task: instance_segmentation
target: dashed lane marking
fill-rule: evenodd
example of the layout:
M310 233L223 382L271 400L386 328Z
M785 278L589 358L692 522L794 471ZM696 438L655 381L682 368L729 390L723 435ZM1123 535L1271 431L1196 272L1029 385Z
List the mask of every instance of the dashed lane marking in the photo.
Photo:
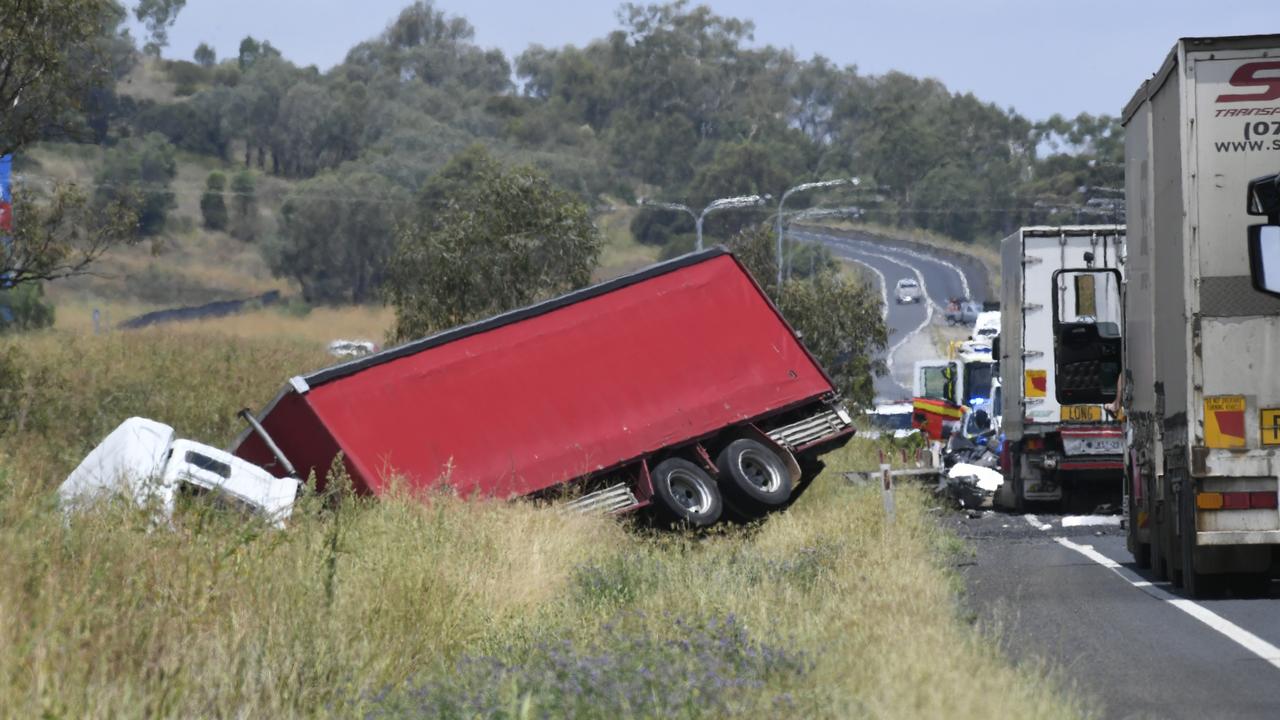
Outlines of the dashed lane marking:
M1122 518L1118 515L1080 515L1062 517L1061 524L1064 528L1069 527L1092 526L1119 526Z
M1062 537L1055 537L1057 543L1080 554L1109 569L1137 589L1186 613L1236 643L1264 661L1280 670L1280 648L1268 642L1194 601L1176 596L1144 579L1131 570L1102 554L1091 545L1081 545Z
M1051 529L1052 525L1047 523L1043 523L1035 514L1027 514L1022 517L1034 528L1043 531L1047 531Z

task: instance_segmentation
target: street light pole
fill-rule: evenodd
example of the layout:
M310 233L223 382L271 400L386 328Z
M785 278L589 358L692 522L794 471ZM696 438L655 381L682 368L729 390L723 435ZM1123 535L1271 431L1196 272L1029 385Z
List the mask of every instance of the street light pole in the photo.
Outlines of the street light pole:
M696 250L701 251L703 247L703 223L707 215L714 211L763 206L770 198L770 194L762 195L741 196L717 199L708 205L696 219Z
M706 216L712 212L723 210L762 206L772 197L766 194L762 196L758 195L729 197L715 200L708 205L699 213L685 205L676 203L656 202L643 198L638 203L642 206L688 213L694 220L696 231L696 250L700 252L703 248L703 226Z
M784 236L784 207L787 197L793 193L844 185L859 186L860 180L856 177L846 179L842 178L800 184L785 191L780 197L777 216L777 279L778 287L781 288L783 282Z

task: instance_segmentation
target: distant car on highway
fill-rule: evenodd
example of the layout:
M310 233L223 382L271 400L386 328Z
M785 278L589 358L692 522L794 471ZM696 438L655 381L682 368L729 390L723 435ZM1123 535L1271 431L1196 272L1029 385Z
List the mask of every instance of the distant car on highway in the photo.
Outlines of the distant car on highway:
M895 290L895 296L897 304L916 303L921 302L922 296L922 291L920 285L916 279L910 278L902 278L897 282Z
M972 325L978 318L982 311L982 307L981 303L952 301L948 306L945 313L945 319L949 325Z

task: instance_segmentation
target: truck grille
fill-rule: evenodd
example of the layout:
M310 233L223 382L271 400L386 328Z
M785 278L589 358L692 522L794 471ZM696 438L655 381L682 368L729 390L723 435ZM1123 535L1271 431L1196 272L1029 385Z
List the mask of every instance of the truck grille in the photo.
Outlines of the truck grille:
M637 499L626 483L620 483L582 496L572 501L565 503L564 507L582 513L599 513L606 514L627 508L637 504Z
M850 423L845 421L835 410L828 410L819 414L789 425L774 429L768 432L769 437L782 446L791 449L808 444L823 437L841 432L850 427Z

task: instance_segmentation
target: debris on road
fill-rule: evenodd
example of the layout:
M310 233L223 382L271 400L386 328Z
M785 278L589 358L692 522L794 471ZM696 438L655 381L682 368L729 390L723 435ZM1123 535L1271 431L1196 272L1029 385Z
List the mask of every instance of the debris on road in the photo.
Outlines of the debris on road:
M1004 483L1004 477L998 470L966 463L958 463L948 471L945 484L946 492L963 508L990 508L993 504L995 494Z

